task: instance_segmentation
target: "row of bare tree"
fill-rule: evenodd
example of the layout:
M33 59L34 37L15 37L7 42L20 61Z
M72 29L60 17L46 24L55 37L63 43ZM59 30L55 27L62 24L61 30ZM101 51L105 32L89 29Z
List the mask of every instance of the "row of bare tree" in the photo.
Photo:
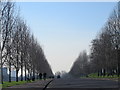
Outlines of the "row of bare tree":
M70 74L73 76L78 77L87 75L89 70L88 65L88 57L86 51L81 52L80 54L74 63L69 73Z
M98 75L103 75L104 77L107 73L107 75L112 75L116 73L119 75L120 73L119 68L120 70L119 66L120 64L119 60L120 62L120 56L119 58L120 54L120 14L119 16L120 12L119 5L120 3L118 3L117 8L116 6L112 13L108 19L108 20L105 25L102 29L100 34L92 41L91 56L91 63L95 66L93 67L95 71L98 71ZM97 68L94 68L95 67Z
M26 78L32 76L34 77L40 73L47 73L47 75L51 75L53 74L51 69L47 61L43 51L41 47L37 41L34 37L35 36L30 33L30 28L27 26L25 21L20 17L19 12L15 12L18 11L15 6L15 3L8 1L0 2L0 43L1 51L0 49L1 58L0 56L1 64L1 80L3 84L3 77L4 79L3 72L3 66L7 66L9 69L9 82L11 82L11 67L14 67L16 71L16 81L18 81L18 74L20 70L21 72L21 82L23 79L23 71L25 74L25 81L26 79Z
M82 74L86 75L92 73L98 73L98 76L113 75L115 74L119 76L120 74L120 2L118 2L117 6L115 8L108 19L108 20L104 26L101 30L101 31L97 36L96 38L92 40L91 51L90 55L88 55L88 57L83 51L83 55L82 53L75 62L73 66L70 71L71 74L75 74L78 76ZM85 55L86 55L86 57L84 57ZM86 58L89 57L88 59Z

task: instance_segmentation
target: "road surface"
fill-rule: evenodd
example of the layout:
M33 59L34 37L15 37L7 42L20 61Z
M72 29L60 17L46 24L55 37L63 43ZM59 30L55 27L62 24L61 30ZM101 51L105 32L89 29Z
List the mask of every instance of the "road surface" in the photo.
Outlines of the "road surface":
M43 81L45 80L34 81L36 82L29 83L22 85L18 85L10 87L6 89L2 89L5 90L19 90L17 89L22 90L119 90L118 87L118 81L108 80L100 80L84 78L85 79L81 78L62 78L58 79L50 79Z
M47 88L118 88L118 81L108 80L100 80L90 79L84 78L85 79L78 78L80 79L76 78L73 78L69 79L71 78L67 79L63 78L64 79L55 79L49 84Z

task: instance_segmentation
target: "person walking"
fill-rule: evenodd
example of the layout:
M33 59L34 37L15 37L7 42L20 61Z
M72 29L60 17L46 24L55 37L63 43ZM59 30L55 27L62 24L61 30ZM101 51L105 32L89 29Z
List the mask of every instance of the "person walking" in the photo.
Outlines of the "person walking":
M46 80L46 75L48 74L44 73L43 74L43 79Z
M42 79L42 73L39 73L39 79Z

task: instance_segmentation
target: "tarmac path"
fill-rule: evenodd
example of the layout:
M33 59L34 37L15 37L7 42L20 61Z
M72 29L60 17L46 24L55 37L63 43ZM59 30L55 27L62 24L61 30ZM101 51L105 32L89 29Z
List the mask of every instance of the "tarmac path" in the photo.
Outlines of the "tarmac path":
M80 79L76 78L67 78L69 79L62 78L64 79L60 78L62 79L55 79L49 84L47 88L118 88L119 84L118 86L118 81L112 80L101 80L97 79L83 78L78 78Z
M13 90L15 88L22 90L119 90L118 87L119 89L118 81L114 80L103 79L101 80L97 79L83 78L61 78L59 79L48 79L44 81L45 80L39 80L34 82L28 83L22 85L18 85L10 87L7 88L9 89L2 89L5 90L10 90L11 87L11 90Z

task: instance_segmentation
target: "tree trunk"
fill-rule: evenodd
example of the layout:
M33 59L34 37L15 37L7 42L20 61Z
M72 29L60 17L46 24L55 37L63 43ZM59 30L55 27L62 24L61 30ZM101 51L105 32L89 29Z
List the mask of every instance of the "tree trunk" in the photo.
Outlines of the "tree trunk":
M21 64L21 81L23 81L23 66Z
M39 73L37 73L37 79L39 79Z
M100 76L102 76L103 75L102 70L101 68L100 70Z
M99 71L98 69L98 78L100 76Z
M0 77L2 77L0 79L2 80L0 81L2 85L3 83L3 67L2 62L3 64L2 59L2 55L1 44L0 45L0 59L1 63L0 61L1 64L0 69L1 67L0 71L1 69L0 73Z
M106 72L104 68L103 70L103 76L107 75L106 74Z
M118 78L120 74L120 49L118 49Z
M18 58L19 53L18 52L18 45L17 48L17 61L16 72L16 82L18 82L18 71L19 71L18 67L19 63Z
M9 82L11 82L11 63L9 63Z
M21 81L23 81L23 59L21 54Z
M20 70L16 69L16 82L18 82L18 71Z
M28 69L28 76L26 77L30 78L30 73Z
M3 84L3 65L1 63L1 72L0 73L1 77L0 75L1 79L0 77L1 81L1 84Z
M27 80L26 77L26 63L25 66L25 82Z
M32 78L32 69L29 70L29 76L31 80Z
M32 76L34 82L35 79L35 70L33 66L33 78Z

